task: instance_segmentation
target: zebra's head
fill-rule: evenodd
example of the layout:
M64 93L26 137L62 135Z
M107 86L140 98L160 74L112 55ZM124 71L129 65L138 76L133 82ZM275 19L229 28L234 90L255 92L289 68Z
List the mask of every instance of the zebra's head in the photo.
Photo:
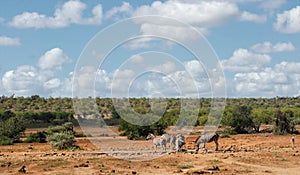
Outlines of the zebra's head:
M146 140L153 139L155 138L154 134L151 133L150 132L146 138Z

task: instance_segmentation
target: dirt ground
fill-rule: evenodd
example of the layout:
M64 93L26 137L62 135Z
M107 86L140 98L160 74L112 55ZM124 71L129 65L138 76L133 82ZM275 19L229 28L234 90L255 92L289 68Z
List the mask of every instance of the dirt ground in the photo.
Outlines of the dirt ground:
M268 175L272 174L285 175L295 175L300 174L300 135L295 135L295 146L293 149L290 142L291 135L281 136L276 136L269 134L230 135L230 138L220 138L219 143L219 152L214 151L215 146L214 143L207 144L208 154L201 151L198 154L192 153L194 141L198 135L191 135L186 138L187 145L183 148L189 150L188 153L174 153L169 150L165 153L161 153L160 147L156 153L152 147L152 142L144 140L138 141L132 141L136 147L123 143L124 138L105 136L107 137L76 138L76 144L83 149L72 151L60 151L52 149L49 144L45 143L20 143L10 146L0 146L0 174L22 174L19 170L25 165L26 174L48 174L63 175L72 174L76 175L103 174L160 174L164 175L171 174L231 174L247 174ZM109 148L110 152L106 150L102 151L101 146ZM124 150L132 150L129 153ZM137 149L137 152L132 151Z

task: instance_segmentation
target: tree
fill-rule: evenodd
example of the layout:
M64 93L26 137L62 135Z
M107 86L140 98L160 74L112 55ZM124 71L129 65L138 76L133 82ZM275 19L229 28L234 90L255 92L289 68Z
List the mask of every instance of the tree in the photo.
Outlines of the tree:
M128 139L133 140L137 139L144 138L150 133L152 133L156 135L161 135L163 134L165 129L169 126L167 124L163 119L163 118L160 119L156 122L150 125L146 126L135 125L128 122L121 118L119 121L119 131L123 131L122 135L124 135L128 137Z
M292 133L293 130L289 118L288 118L291 114L287 112L282 112L281 110L277 110L275 113L275 119L274 134L281 135L287 133Z
M246 133L250 131L250 129L256 128L250 116L252 108L248 106L242 105L240 106L236 106L225 109L224 115L222 119L222 124L225 125L230 126L238 133Z
M0 114L1 117L0 122L0 145L12 144L15 142L19 141L20 135L21 132L25 131L25 122L23 118L21 117L16 117L14 113L10 111L3 112L5 113Z
M70 122L65 123L65 124L57 126L52 126L48 128L47 133L47 140L51 145L53 147L59 149L70 149L77 148L77 146L75 144L74 135L73 124Z
M273 111L274 113L273 109L267 108L269 109L258 108L256 108L252 110L250 116L253 122L253 126L255 131L258 132L259 132L259 131L261 124L268 124L272 122L273 120L272 115L273 117Z

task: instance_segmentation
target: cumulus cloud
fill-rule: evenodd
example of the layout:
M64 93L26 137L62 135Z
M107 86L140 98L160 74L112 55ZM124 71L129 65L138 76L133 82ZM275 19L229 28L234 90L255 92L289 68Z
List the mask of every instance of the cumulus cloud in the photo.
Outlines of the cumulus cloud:
M53 16L47 16L43 14L40 14L36 12L23 12L22 14L16 15L13 19L9 24L12 26L19 28L57 28L64 27L68 26L72 24L93 25L97 25L101 24L102 20L102 5L97 5L93 8L92 12L93 16L88 18L83 18L83 11L87 8L86 4L85 4L78 0L71 0L66 2L60 7L56 9Z
M138 16L142 16L153 15L172 18L183 22L192 25L198 32L188 27L184 25L178 26L179 25L169 24L173 22L167 21L143 21L141 25L141 33L145 35L163 36L167 38L171 38L179 42L184 42L188 41L191 42L197 40L199 36L198 31L205 35L209 34L208 27L218 26L231 18L239 13L238 7L233 3L228 2L212 1L185 1L169 0L164 2L156 1L149 5L143 5L135 9L132 13L132 17ZM131 43L131 48L138 46L137 48L141 48L141 46L149 47L150 46L149 42L154 40L150 38L146 40L139 40Z
M300 63L293 63L281 62L272 68L268 67L260 71L253 72L239 73L234 74L233 84L237 94L233 94L240 97L244 96L249 97L260 97L281 96L295 96L299 95L300 91L300 85L299 81L300 75L298 70L292 65L295 64L299 67Z
M170 0L165 2L156 1L149 5L144 5L138 8L133 12L133 16L154 15L166 16L177 19L189 24L197 26L204 26L208 27L213 26L217 26L229 19L234 15L238 14L238 8L236 4L224 1L184 1Z
M300 74L300 63L298 62L288 62L284 61L279 64L276 64L275 67L275 71L280 72L285 72L289 73Z
M246 49L238 49L234 51L233 55L229 59L225 60L222 61L222 65L224 66L225 70L228 70L234 72L246 72L257 71L262 69L264 65L270 63L271 59L271 58L269 55L265 54L260 54L254 53Z
M298 7L293 8L282 13L277 14L276 23L274 23L274 25L275 29L282 33L288 33L290 34L295 33L299 33L300 31L300 17L299 19L300 13L300 6L296 6Z
M56 77L57 71L61 68L62 64L70 59L64 54L62 50L58 48L55 48L46 52L40 59L39 63L39 67L35 66L23 65L18 67L14 70L12 70L5 72L2 78L2 82L4 91L9 94L14 94L18 96L28 96L36 94L47 96L70 96L71 92L71 86L64 84L70 82L70 76L64 79L60 79Z
M41 93L41 89L40 89L38 72L37 72L36 68L35 68L31 66L26 65L18 67L16 70L7 71L2 78L3 87L8 93L23 96L27 96L28 94L32 94Z
M164 97L198 97L200 93L210 97L211 93L211 90L209 78L200 62L196 60L189 60L191 61L184 62L181 68L179 68L171 62L165 62L164 64L155 66L147 67L147 71L143 72L140 74L135 69L125 68L109 72L105 70L90 66L83 67L78 70L74 78L75 83L73 87L76 92L74 95L79 96L92 96L94 95L104 97L128 97L128 95L138 97L151 97L152 95ZM143 57L135 54L130 61L147 66L144 61Z
M270 12L272 14L274 10L279 8L280 7L287 2L285 1L287 0L263 0L259 7L265 10Z
M256 44L251 47L251 50L257 53L265 53L282 52L286 52L295 50L295 49L294 45L290 42L279 42L273 45L271 42L263 42L265 43L260 43Z
M58 48L54 48L48 51L43 55L41 57L38 64L41 69L61 69L62 64L67 63L65 62L70 62L71 60L63 51L62 49Z
M259 23L265 22L268 18L264 15L258 15L253 13L241 11L235 1L221 1L217 0L209 1L192 1L170 0L165 1L155 1L149 5L142 5L130 11L132 17L153 15L172 18L181 21L194 27L199 32L193 31L185 26L181 26L170 24L166 21L162 22L158 20L154 21L141 21L141 33L145 35L162 35L168 38L172 38L179 42L184 41L192 42L197 40L199 36L198 32L207 37L210 33L210 28L222 25L228 21L232 20L249 21ZM154 40L150 38L145 40L141 39L130 42L129 48L134 48L152 47L149 43ZM123 5L120 8L123 7L124 11L129 11L129 5ZM112 8L112 14L119 12L119 8Z
M106 12L105 17L106 18L111 18L117 15L124 14L122 15L126 14L124 15L130 15L132 13L133 9L134 8L130 5L131 4L127 2L123 2L121 6L117 7L113 7L113 8Z
M259 15L248 12L242 12L240 16L240 20L243 21L248 21L258 23L263 23L267 21L267 16L265 15Z
M0 36L0 46L12 46L21 45L21 43L19 39L17 38L13 38L5 36Z

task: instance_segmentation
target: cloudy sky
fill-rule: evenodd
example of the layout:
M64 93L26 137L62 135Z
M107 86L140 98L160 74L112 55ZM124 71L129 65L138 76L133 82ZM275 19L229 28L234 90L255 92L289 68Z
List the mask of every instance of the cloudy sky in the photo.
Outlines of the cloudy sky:
M300 3L295 0L180 0L155 1L145 0L141 1L73 0L68 1L58 0L33 0L29 1L11 0L9 1L0 1L0 95L30 96L34 95L58 97L72 96L73 75L76 71L77 82L75 89L90 91L100 97L121 96L127 93L131 96L162 96L166 97L177 96L210 96L212 89L212 82L216 88L226 88L227 97L259 97L296 96L300 95ZM112 24L136 16L157 15L174 19L192 27L203 35L218 57L220 70L224 70L225 79L211 81L211 72L206 67L205 61L186 51L179 43L193 43L196 38L193 32L188 31L183 27L156 21L139 23L140 34L165 35L174 41L158 38L144 37L125 42L117 47L107 56L103 62L93 66L87 65L78 65L79 60L86 59L81 55L88 46L89 41L104 29L113 28ZM130 29L124 28L119 28L109 37L114 38ZM100 58L104 53L96 52L90 53ZM107 40L103 39L102 43L98 43L101 48L106 44ZM90 85L92 81L94 90Z

